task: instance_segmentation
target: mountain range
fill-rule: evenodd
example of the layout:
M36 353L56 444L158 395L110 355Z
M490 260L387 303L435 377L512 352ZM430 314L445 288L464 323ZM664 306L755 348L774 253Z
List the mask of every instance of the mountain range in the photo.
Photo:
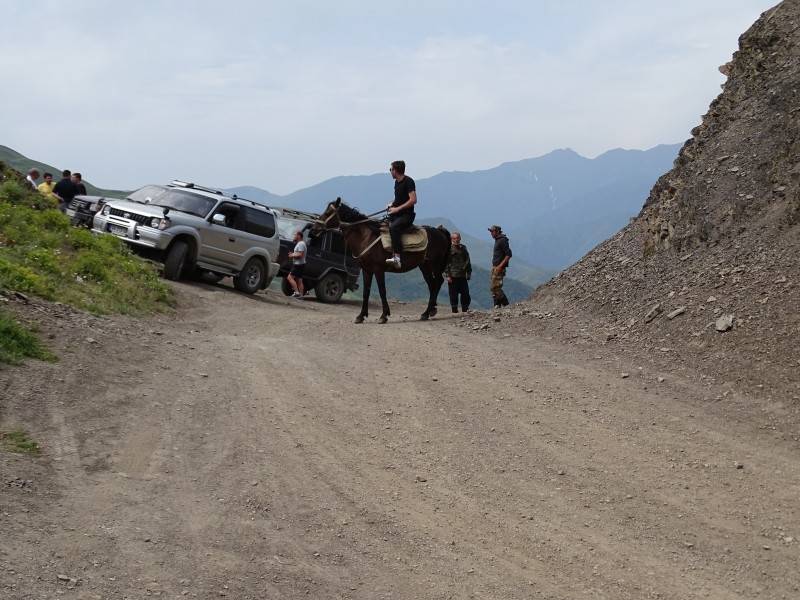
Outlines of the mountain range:
M564 269L619 229L638 213L652 186L659 176L670 169L680 145L660 145L648 150L610 150L593 159L584 157L569 149L556 150L539 157L505 163L490 169L470 172L452 171L416 180L419 202L417 212L420 219L445 219L458 224L462 232L485 239L488 225L499 224L507 231L516 257L550 272ZM327 202L339 197L367 212L373 212L385 206L392 196L392 181L387 173L361 176L339 176L283 196L252 186L235 187L227 191L263 203L319 212Z

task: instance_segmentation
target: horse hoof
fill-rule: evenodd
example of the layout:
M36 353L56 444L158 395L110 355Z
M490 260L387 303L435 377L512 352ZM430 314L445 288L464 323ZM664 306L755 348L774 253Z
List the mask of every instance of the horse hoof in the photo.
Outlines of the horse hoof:
M419 321L425 321L429 320L429 314L427 313L423 313L420 317Z
M364 321L364 317L360 315L356 317L354 321L355 324L362 324Z
M383 324L387 323L388 320L386 316L381 316L378 321L379 324Z
M435 317L438 311L435 307L434 307L428 313L430 317Z

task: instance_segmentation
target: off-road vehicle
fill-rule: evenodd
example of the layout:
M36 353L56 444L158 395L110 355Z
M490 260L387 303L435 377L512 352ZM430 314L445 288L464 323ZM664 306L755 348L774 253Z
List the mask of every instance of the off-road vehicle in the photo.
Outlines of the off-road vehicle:
M294 292L285 277L291 269L292 261L288 257L288 253L293 251L294 245L293 238L296 231L303 231L307 246L306 265L303 277L305 290L314 290L315 295L320 302L333 303L339 302L344 292L348 290L357 290L360 268L356 260L347 249L343 236L339 231L329 230L315 236L310 236L310 228L313 221L319 218L317 214L284 208L275 208L278 215L278 226L280 238L280 253L279 257L280 269L278 275L283 278L281 287L284 294L290 295Z
M66 208L66 214L70 219L72 224L76 226L88 227L92 227L94 215L101 210L103 206L109 199L100 196L80 195L76 195Z
M195 274L201 274L218 280L225 276L232 275L235 288L250 294L267 287L278 272L279 242L275 212L264 205L191 183L174 181L167 185L148 185L132 193L124 200L109 199L93 220L93 232L117 236L142 253L163 262L165 278L175 280Z

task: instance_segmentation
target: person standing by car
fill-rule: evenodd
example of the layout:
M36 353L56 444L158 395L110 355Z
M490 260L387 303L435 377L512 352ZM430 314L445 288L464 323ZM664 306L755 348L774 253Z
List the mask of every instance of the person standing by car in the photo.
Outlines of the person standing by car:
M461 234L455 231L451 236L451 246L445 271L447 279L450 301L453 313L457 313L460 298L462 312L467 312L471 301L468 282L471 277L472 270L470 257L467 248L461 242Z
M62 179L56 183L53 189L54 194L59 198L59 209L61 212L65 212L68 205L78 193L77 188L71 178L71 172L65 169L62 173Z
M507 266L512 255L508 239L502 231L501 227L497 225L493 225L487 229L495 241L494 245L490 281L490 291L492 295L495 308L507 306L509 302L502 288Z
M414 179L405 175L406 164L403 160L391 162L390 173L395 181L394 186L394 201L387 206L389 217L389 229L392 246L393 256L386 261L387 265L399 270L401 266L400 254L402 250L402 234L413 225L415 217L415 206L417 199Z
M36 180L38 180L40 174L38 170L34 168L29 170L27 175L25 179L25 185L31 190L38 190Z
M43 182L39 184L37 189L41 193L47 198L56 201L58 200L55 195L53 191L54 187L53 176L50 172L45 172L43 175Z
M82 174L77 172L72 174L72 180L76 187L77 192L76 195L87 195L87 191L85 185L82 181Z
M304 273L306 262L307 246L303 238L303 233L299 230L295 232L293 240L295 244L293 252L287 254L293 261L293 265L291 271L287 276L287 280L295 292L292 295L293 298L302 298L304 294L303 271Z

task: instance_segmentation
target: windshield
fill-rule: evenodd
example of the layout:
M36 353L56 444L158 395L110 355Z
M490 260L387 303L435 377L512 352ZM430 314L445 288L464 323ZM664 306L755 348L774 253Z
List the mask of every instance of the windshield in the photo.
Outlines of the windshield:
M135 202L167 208L205 218L216 204L216 200L195 194L158 186L146 186L129 195L128 199Z
M307 223L301 220L289 219L282 217L277 220L278 225L279 237L283 239L292 240L297 231L302 231L306 227Z

